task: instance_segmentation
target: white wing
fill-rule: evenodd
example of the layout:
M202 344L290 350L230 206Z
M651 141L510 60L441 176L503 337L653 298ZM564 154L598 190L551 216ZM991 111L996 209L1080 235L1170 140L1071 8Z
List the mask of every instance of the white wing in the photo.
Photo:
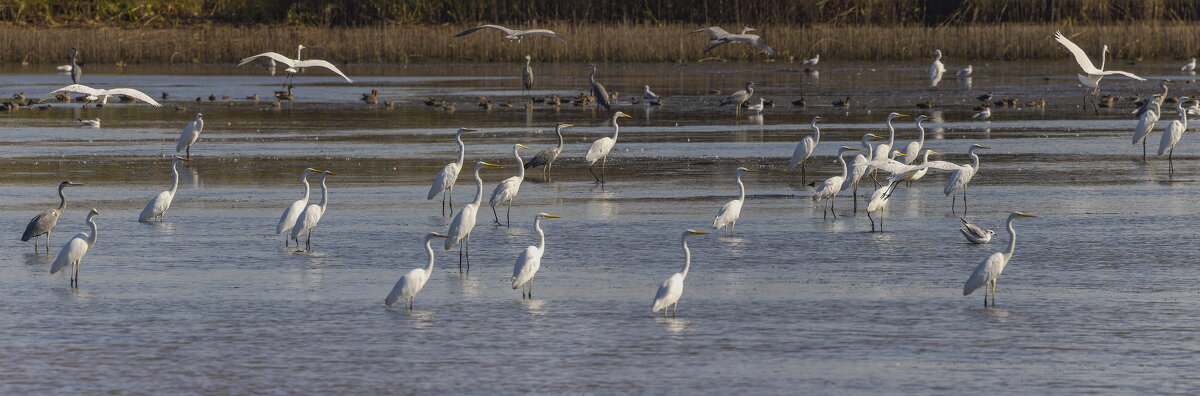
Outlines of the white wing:
M665 308L677 302L681 296L683 288L683 279L681 273L676 273L666 280L662 284L658 290L652 308L652 312L656 312Z
M449 163L436 175L430 190L427 196L427 199L432 199L437 195L448 188L452 187L456 180L461 167L456 163Z
M536 275L536 271L540 266L541 253L536 246L527 246L519 255L515 263L512 278L512 287L515 289L529 281Z
M969 295L975 290L998 277L1006 264L1007 258L1004 253L996 252L985 259L976 267L964 286L963 291L963 295Z
M711 35L718 39L727 37L732 35L730 33L719 27L714 26L710 27L693 31L692 33L706 33Z
M450 250L463 239L469 235L474 228L477 217L477 206L473 203L465 205L456 216L449 227L447 234L450 237L445 241L444 250Z
M920 165L916 165L917 169L922 169L929 168L947 171L954 171L959 170L964 168L966 166L955 164L950 162L944 161L928 161Z
M44 96L43 99L47 99L59 93L66 92L76 93L97 96L101 96L126 95L158 107L162 107L159 103L149 96L137 90L126 88L121 88L108 90L100 89L96 89L80 84L73 84L53 91Z
M80 260L89 248L86 239L90 236L86 233L79 233L64 245L56 259L52 265L50 272L52 274L56 273L66 266L70 265Z
M264 53L245 58L237 65L240 66L244 65L258 58L262 57L266 57L272 59L289 67L294 67L296 62L295 60L274 52L268 52Z
M609 153L615 142L611 137L605 137L594 141L585 156L585 160L590 163L593 163L605 156Z
M1090 74L1101 74L1101 71L1095 67L1082 48L1081 48L1064 36L1060 31L1056 31L1054 39L1068 49L1074 56L1077 62L1085 73Z
M276 233L279 234L285 231L290 231L295 225L302 211L307 204L307 200L302 199L294 202L284 211L277 225Z
M1146 81L1146 79L1131 73L1122 71L1101 71L1096 74L1103 76L1112 75L1121 75L1133 79L1140 81Z
M468 29L455 35L455 37L460 37L465 35L470 34L485 28L490 29L494 29L502 32L507 35L512 35L515 31L511 29L501 26L487 24L489 25L483 25Z
M1179 120L1175 120L1167 128L1162 135L1160 142L1160 146L1158 150L1158 155L1160 156L1165 154L1173 148L1178 142L1184 132L1184 126Z
M182 131L177 146L177 153L182 151L191 145L197 140L200 133L199 123L196 120L188 123Z
M552 37L560 40L566 42L565 38L553 31L545 29L530 29L525 31L524 35L542 35Z
M353 83L353 81L344 74L335 66L328 61L317 59L312 59L308 60L304 60L296 62L294 68L321 67L330 70L342 77L349 83Z
M148 221L153 217L164 213L169 207L173 198L172 194L168 191L163 191L148 202L139 216L139 221L143 222Z

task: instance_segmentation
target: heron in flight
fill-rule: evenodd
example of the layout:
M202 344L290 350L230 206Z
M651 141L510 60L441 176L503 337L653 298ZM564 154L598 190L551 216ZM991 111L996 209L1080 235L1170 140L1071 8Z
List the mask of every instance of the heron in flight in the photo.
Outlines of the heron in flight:
M533 29L523 30L513 29L497 25L487 24L468 29L455 35L454 37L460 37L485 29L493 29L502 32L505 38L509 40L519 41L527 35L536 36L546 36L558 39L566 43L566 39L557 33L547 29Z
M774 50L768 46L764 40L757 35L747 33L756 29L747 27L743 27L739 34L732 34L719 27L715 26L696 30L690 33L709 33L712 37L709 41L711 45L704 50L705 54L709 52L713 49L725 44L736 43L745 43L752 44L760 50L768 55L774 55Z
M354 82L331 63L327 61L318 59L301 60L301 51L306 48L304 45L298 45L297 50L297 59L292 59L280 54L273 52L268 52L245 58L237 66L241 66L261 57L265 57L287 66L285 72L289 73L285 81L285 86L289 84L294 75L304 68L315 67L320 67L325 68L344 78L349 84Z

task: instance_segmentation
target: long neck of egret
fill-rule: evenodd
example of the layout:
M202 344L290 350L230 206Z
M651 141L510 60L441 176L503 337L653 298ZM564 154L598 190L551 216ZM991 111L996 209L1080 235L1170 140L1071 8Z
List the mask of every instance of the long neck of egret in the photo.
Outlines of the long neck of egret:
M819 143L820 139L820 129L817 125L817 121L815 119L811 124L811 126L814 131L813 139L814 143L814 144Z
M558 146L557 146L560 152L564 146L564 140L563 136L561 132L561 126L556 126L556 127L555 131L558 138Z
M179 172L177 166L179 162L178 159L172 163L173 182L169 191L171 196L173 197L177 190L179 183Z
M427 254L428 260L425 270L426 272L426 280L428 277L432 272L434 267L435 260L434 256L434 252L431 246L432 241L437 238L434 234L429 234L425 239L424 247Z
M539 215L535 216L535 229L539 237L539 250L544 252L545 242L545 238L544 233L540 225L541 219L542 221L542 217L539 213Z
M520 146L514 146L513 151L514 155L516 159L516 164L520 165L524 163L524 162L520 155ZM518 179L523 181L525 176L525 166L518 166Z
M969 150L968 154L972 158L973 162L973 170L977 172L980 166L980 157L975 152L976 146L972 146Z
M888 144L889 148L894 145L894 138L895 132L893 124L893 117L888 117L887 121L887 125L889 129L889 135ZM891 153L883 153L887 155Z
M326 183L326 179L328 175L327 173L322 175L321 180L322 196L322 200L320 204L321 209L323 214L327 206L328 198L328 189Z
M465 158L465 144L462 139L462 131L456 133L456 140L458 147L458 157L455 163L461 168L464 162Z
M1099 70L1103 71L1105 67L1107 49L1106 47L1102 48L1101 59L1101 63L1099 69Z
M682 272L681 270L682 277L686 278L687 275L690 268L690 250L687 244L687 238L692 234L685 232L681 239L682 249L684 253L685 258L685 262Z
M1008 251L1005 255L1009 258L1011 258L1015 251L1016 241L1016 233L1014 228L1013 223L1017 216L1015 215L1010 215L1007 222L1007 226L1008 232L1010 236L1010 242Z
M95 213L89 213L89 214L86 220L90 227L91 232L88 236L87 242L89 247L93 246L97 242L98 229L97 224L94 219Z
M735 175L735 179L739 187L739 196L738 201L744 201L745 197L745 189L744 184L741 179L742 173L744 173L740 170L738 170Z
M616 139L617 140L619 132L619 128L618 121L619 116L618 115L614 115L612 119L612 123L614 128L614 133L612 137L613 140L615 144Z
M482 167L477 165L474 170L474 176L477 186L477 192L474 200L474 204L477 208L482 202L483 192L483 182L480 175L480 170Z
M1183 104L1184 100L1180 99L1177 106L1178 111L1180 115L1180 120L1182 124L1183 130L1186 130L1187 126L1187 111L1184 109Z
M311 194L311 190L309 182L308 183L307 178L309 171L306 170L302 175L302 181L305 186L305 190L303 198L303 201L307 202L310 198Z
M304 47L301 44L297 49L297 56L296 61L300 61L301 59L301 52Z
M925 129L923 125L924 120L926 119L921 119L917 121L917 126L919 130L919 134L918 143L922 148L925 140Z
M842 168L841 178L844 180L848 177L848 169L847 164L844 158L845 153L844 151L840 153L839 152L838 159L841 164Z
M65 210L66 206L66 199L65 195L64 190L67 184L60 184L58 190L58 194L60 197L60 204L57 210L61 214Z
M864 149L867 158L869 159L873 158L874 147L869 143L870 136L866 135L861 139L861 144Z

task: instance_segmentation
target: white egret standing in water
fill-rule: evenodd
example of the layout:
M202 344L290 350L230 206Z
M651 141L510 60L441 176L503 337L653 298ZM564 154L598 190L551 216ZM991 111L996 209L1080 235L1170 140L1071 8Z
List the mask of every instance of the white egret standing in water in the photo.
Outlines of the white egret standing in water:
M139 216L139 222L149 222L156 219L160 222L172 203L174 195L176 194L179 183L179 172L177 166L181 161L189 161L188 159L176 156L171 163L173 181L170 189L161 192L149 201Z
M518 194L520 188L525 176L525 167L521 165L524 162L520 155L520 150L530 148L521 144L515 144L513 147L513 152L517 162L518 175L505 179L496 185L489 200L490 205L493 210L495 218L495 224L499 225L498 215L496 211L496 205L504 203L507 203L506 220L507 225L511 225L511 208L512 202Z
M633 118L633 117L619 111L612 116L612 123L614 130L612 137L604 137L593 142L585 156L585 159L589 166L589 170L596 179L596 183L601 184L606 183L606 163L607 157L617 140L619 133L619 126L617 121L619 117ZM598 160L602 160L601 176L597 176L593 169L594 165Z
M684 282L688 274L690 268L691 256L690 250L687 245L687 238L693 235L703 235L709 233L691 230L687 230L683 232L681 239L682 249L684 253L685 262L682 271L674 274L662 283L656 293L655 299L652 306L652 312L657 312L664 309L664 316L668 315L666 310L669 306L672 317L677 311L677 304L683 292Z
M324 172L313 168L307 168L302 171L301 180L305 188L303 197L289 205L284 211L277 225L276 233L285 235L285 247L288 246L288 242L291 237L291 232L297 221L300 215L307 206L310 198L311 190L307 177L311 172Z
M829 178L816 187L815 191L812 196L813 203L818 203L822 200L827 200L823 214L823 218L827 217L829 212L833 210L833 215L836 220L837 217L836 212L832 206L836 197L848 175L848 166L843 155L848 151L857 151L859 149L843 146L839 149L837 157L840 163L842 171L840 176L834 176Z
M458 147L458 155L456 161L448 164L436 175L427 196L427 200L431 200L439 194L443 194L442 216L445 216L446 202L449 198L451 214L453 212L452 191L465 159L465 145L462 139L463 133L478 131L475 129L465 128L461 128L456 132L455 137Z
M929 82L932 87L936 87L946 70L945 65L940 61L943 55L941 49L936 49L934 52L934 59L928 71L929 78Z
M449 227L447 234L448 238L444 246L444 250L451 250L455 245L459 245L459 268L461 274L464 255L465 252L467 266L467 270L469 273L469 241L471 233L476 224L478 207L482 204L483 188L483 182L479 173L483 167L499 167L499 165L491 164L484 162L476 162L474 169L474 177L476 182L477 188L475 199L463 207L454 218Z
M177 153L186 150L186 158L190 159L190 147L196 142L204 127L203 114L197 113L192 121L185 125L177 142Z
M911 142L908 144L903 152L905 155L903 163L907 164L911 164L916 161L916 160L919 155L925 141L925 129L923 125L923 122L931 118L923 114L917 116L915 119L916 124L919 131L919 136L917 141Z
M985 293L984 306L987 306L988 287L990 286L992 297L992 306L995 307L995 293L997 280L1003 270L1014 254L1016 243L1016 233L1012 222L1019 217L1038 217L1018 212L1015 212L1009 215L1006 225L1010 236L1010 245L1007 252L995 252L981 262L974 270L966 282L963 289L963 295L967 296L980 287L984 287Z
M1177 102L1177 110L1181 119L1172 122L1162 134L1158 151L1158 157L1168 153L1169 169L1169 174L1173 174L1173 149L1180 140L1187 127L1187 113L1184 108L1184 103L1187 98L1180 98Z
M309 204L297 218L297 223L292 227L291 238L296 241L298 246L298 236L303 233L306 236L305 249L300 251L311 251L311 235L312 231L317 225L326 211L328 202L328 190L326 182L326 177L338 174L327 170L323 170L321 175L322 199L320 204Z
M876 149L868 142L874 140L881 140L882 137L869 133L863 136L860 143L864 148L865 155L862 154L856 155L850 164L847 177L843 180L839 191L853 191L853 211L857 214L857 188L862 177L867 174L871 168L870 163Z
M539 246L527 246L519 255L514 264L513 273L511 279L513 290L522 287L522 298L532 298L533 281L540 268L540 264L545 250L545 235L540 225L541 218L560 218L560 216L544 213L540 213L534 217L534 227L539 237Z
M789 169L794 170L798 164L802 171L802 180L806 179L806 170L805 165L820 140L820 129L816 123L822 120L820 116L814 116L809 126L814 130L813 136L805 136L797 145L789 162Z
M58 194L60 198L60 205L56 208L46 210L34 216L28 224L21 238L22 242L34 239L35 254L38 253L38 241L42 235L45 235L45 245L46 253L49 254L50 235L58 220L65 210L67 206L67 200L63 189L69 186L82 186L83 184L75 183L68 181L62 181L58 187Z
M891 154L892 149L895 144L895 128L893 124L893 119L901 117L906 117L909 115L893 112L886 117L886 123L889 130L889 134L887 143L882 143L876 146L873 151L873 156L869 159L876 160L887 159Z
M1155 94L1147 103L1149 108L1141 113L1139 117L1139 121L1132 137L1132 144L1136 145L1140 141L1143 146L1143 160L1146 160L1146 138L1152 131L1156 122L1160 119L1161 113L1161 106L1164 96Z
M388 295L385 299L385 305L391 306L398 300L404 299L405 309L412 310L414 296L421 291L431 275L435 262L434 251L430 243L436 238L446 238L446 236L433 232L426 235L424 239L424 247L428 257L427 267L423 268L412 269L398 280Z
M989 149L989 147L977 144L973 144L968 150L968 156L974 161L970 164L959 165L944 161L928 161L921 166L951 171L952 172L945 185L944 190L944 194L948 196L952 196L952 212L954 212L956 196L955 192L960 189L963 191L964 201L964 215L966 215L967 209L967 185L978 171L980 166L980 158L975 152L976 149Z
M77 287L78 283L78 267L83 257L86 253L97 241L98 229L94 217L101 213L93 207L86 218L86 223L91 227L91 233L81 233L77 234L66 243L63 247L53 263L49 273L55 274L67 266L72 266L70 279L72 287Z
M879 231L883 232L883 225L884 213L892 195L896 187L903 178L894 176L889 178L889 182L872 193L871 197L867 204L866 211L868 217L871 221L873 232L875 229L874 220L871 216L871 212L879 212Z
M743 172L756 172L744 167L739 167L734 171L735 180L739 187L739 194L738 198L727 202L717 213L712 224L712 229L726 228L726 234L732 236L735 231L736 223L740 216L741 209L745 200L745 187L741 177Z

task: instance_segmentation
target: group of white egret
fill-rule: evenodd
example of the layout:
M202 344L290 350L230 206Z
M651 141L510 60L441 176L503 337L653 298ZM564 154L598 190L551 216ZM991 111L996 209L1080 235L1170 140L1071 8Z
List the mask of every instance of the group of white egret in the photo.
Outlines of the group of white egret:
M887 203L901 182L917 182L931 169L950 173L942 192L952 198L952 213L956 208L958 191L962 191L964 217L967 211L967 187L980 168L980 156L975 152L989 147L972 143L966 151L971 163L960 164L928 159L937 152L925 147L924 121L932 119L924 115L915 116L917 136L901 150L897 148L894 120L908 115L892 112L885 118L888 134L884 143L884 137L869 132L862 137L861 149L842 145L836 153L841 172L817 185L811 197L815 204L825 203L825 217L831 212L836 220L834 200L840 192L851 192L857 212L857 187L864 176L884 174L886 182L877 185L866 206L868 217L878 212L881 232ZM454 134L458 149L455 161L445 165L435 177L426 198L431 200L442 194L442 215L448 206L453 217L445 233L432 232L425 235L424 242L428 260L426 267L413 269L402 276L385 299L387 306L403 300L406 309L412 309L414 298L430 278L434 264L433 240L444 239L443 250L459 249L459 272L470 270L470 239L484 195L484 183L479 171L500 165L479 161L472 166L476 190L473 200L454 212L453 189L467 158L463 135L478 131L463 127ZM308 167L301 172L304 195L284 209L275 231L285 236L285 247L294 241L298 249L300 236L305 236L305 250L311 250L312 232L328 207L327 177L337 173ZM488 199L497 225L511 225L511 210L525 178L525 169L542 167L547 175L563 153L563 129L573 125L558 122L554 129L559 143L525 160L520 152L531 148L522 144L512 145L517 174L498 182ZM154 196L139 215L139 222L162 221L179 187L179 164L190 160L190 147L196 143L205 125L202 113L183 127L175 152L185 154L171 158L172 187ZM1010 237L1008 251L993 253L977 266L963 287L966 296L982 286L994 305L997 278L1012 257L1016 246L1015 218L1036 216L1015 212L1009 215L1006 226ZM539 238L537 245L528 246L518 254L511 278L512 289L521 289L522 297L532 298L533 284L547 246L541 220L560 217L547 212L534 215L533 227ZM110 96L123 95L157 106L161 105L140 91L127 88L96 89L81 84L82 70L77 61L79 50L71 48L71 64L61 68L70 72L73 84L50 92L46 97L68 92L87 95L86 101L105 104ZM651 311L675 312L692 262L687 238L708 233L686 229L680 238L685 261L682 270L663 281L654 298ZM97 240L96 209L90 210L85 221L92 231L75 235L62 248L51 269L52 274L70 266L72 286L77 286L79 262ZM1101 65L1097 69L1082 50L1058 31L1053 38L1068 49L1083 70L1078 79L1088 90L1088 98L1096 96L1103 76L1119 75L1138 80L1145 79L1125 71L1104 71L1106 46L1101 50ZM606 162L620 135L619 118L631 116L617 110L611 117L612 135L596 139L582 156L597 184L607 183ZM83 185L65 180L58 187L60 205L36 215L25 229L21 241L33 239L36 253L41 236L48 254L50 234L67 207L66 187ZM739 194L719 209L710 226L733 236L747 196L742 174L755 170L741 166L733 171ZM299 45L295 60L271 51L243 59L240 66L261 58L288 66L285 87L302 68L317 67L328 69L349 82L354 82L330 62L317 59L301 60L303 45ZM709 50L725 44L749 43L769 55L775 52L748 27L734 35L716 26L692 32L711 34ZM820 115L811 120L812 136L805 136L796 146L787 166L791 169L800 168L802 178L806 177L808 163L821 140ZM1166 86L1163 94L1154 96L1138 111L1139 121L1132 143L1143 142L1161 115ZM1181 118L1167 126L1158 153L1170 156L1188 125L1183 97L1176 106ZM481 25L455 35L462 36L486 29L501 31L508 40L520 40L528 36L544 36L566 41L565 37L546 29L517 30L495 25ZM607 90L596 79L596 67L589 64L589 83L598 106L610 111L612 105ZM970 243L989 243L996 233L963 220L962 234ZM728 96L720 105L733 105L738 109L752 97L756 83L747 82L744 89ZM940 50L934 50L935 58L929 69L930 84L935 86L946 71ZM321 203L310 203L309 174L321 174ZM533 88L533 75L528 55L521 79L526 90ZM969 77L974 69L969 65L954 74ZM502 224L496 206L505 205L506 216ZM645 99L661 99L645 86ZM846 155L856 151L863 152L847 163ZM820 56L805 61L805 65L816 65ZM1183 70L1195 70L1194 58Z

